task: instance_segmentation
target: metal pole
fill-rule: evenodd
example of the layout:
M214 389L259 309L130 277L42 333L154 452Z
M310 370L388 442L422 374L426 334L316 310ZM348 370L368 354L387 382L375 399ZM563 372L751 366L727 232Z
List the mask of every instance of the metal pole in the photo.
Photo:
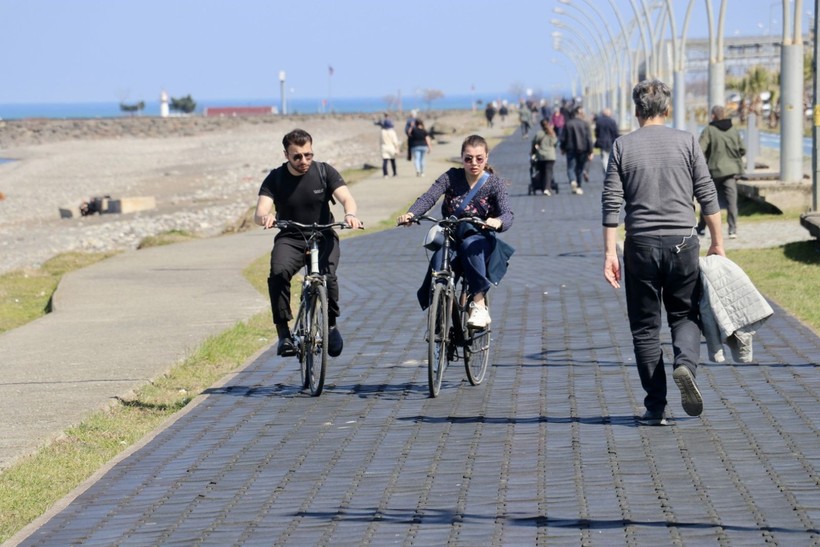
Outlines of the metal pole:
M615 104L608 105L616 109L619 129L627 127L630 122L631 117L627 112L625 87L629 77L624 66L619 63L618 72L618 76L616 84L616 93L617 109ZM630 67L634 69L633 62L630 57L629 53L630 49L626 28L615 5L610 0L610 5L614 7L616 18L621 28L623 38L624 56L630 63ZM615 36L612 32L602 12L593 4L591 0L583 0L596 14L601 20L609 36L613 47L617 50L618 44ZM566 3L572 5L570 0L559 0L559 2ZM623 58L616 53L615 57L618 62Z
M716 29L714 25L711 0L705 0L706 4L708 25L709 29L709 53L708 76L708 96L707 111L712 107L716 105L723 105L725 101L725 68L723 46L724 25L726 8L726 0L721 1L720 11Z
M803 175L803 158L802 147L804 110L803 105L803 73L803 50L801 29L797 26L794 38L790 37L788 6L788 0L783 1L783 17L784 21L783 44L781 50L781 138L780 161L780 180L787 182L797 182L801 180Z
M575 16L559 7L554 7L553 12L559 15L564 15L578 22L594 40L605 62L604 70L607 77L607 94L605 95L601 105L596 106L595 113L606 105L613 105L617 96L617 74L620 70L620 63L618 55L615 57L614 62L607 47L594 24L585 20ZM583 14L583 10L573 5L568 0L561 3L569 4ZM588 104L585 109L592 114Z
M286 96L286 91L285 87L286 81L286 75L285 71L279 71L280 88L281 110L282 115L287 115Z
M818 96L820 96L820 81L817 74L818 58L820 54L820 47L817 33L820 22L820 0L815 0L814 13L813 51L814 53L812 62L813 82L814 93L813 94L813 121L812 138L813 142L812 155L812 170L813 174L812 183L812 211L817 212L820 199L820 193L818 190L820 178L820 152L818 138L818 128L820 125L820 105L818 105Z

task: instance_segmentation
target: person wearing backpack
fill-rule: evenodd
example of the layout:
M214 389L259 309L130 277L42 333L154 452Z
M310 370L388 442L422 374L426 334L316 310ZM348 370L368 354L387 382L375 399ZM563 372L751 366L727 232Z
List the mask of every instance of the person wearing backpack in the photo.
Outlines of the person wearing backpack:
M335 222L330 207L330 202L339 202L344 208L344 221L352 228L361 228L363 223L356 217L357 207L355 200L338 171L326 163L313 161L312 136L302 129L295 129L284 136L282 140L286 162L268 174L260 188L254 218L255 224L270 229L277 220L287 220L307 224L329 224ZM295 351L291 341L288 323L292 318L290 299L291 279L304 264L307 244L301 234L282 230L275 236L271 256L268 284L273 320L278 336L277 355L292 355ZM338 282L336 272L340 256L338 235L330 230L319 242L320 268L327 273L329 338L328 343L328 354L334 357L340 355L343 347L343 338L337 326L337 319L340 315Z

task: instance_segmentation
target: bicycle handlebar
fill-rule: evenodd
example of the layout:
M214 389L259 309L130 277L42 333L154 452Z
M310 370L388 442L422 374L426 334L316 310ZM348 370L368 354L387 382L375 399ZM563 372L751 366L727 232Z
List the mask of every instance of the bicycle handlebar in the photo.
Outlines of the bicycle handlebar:
M316 223L310 224L305 224L294 221L286 220L278 220L274 222L273 227L281 229L295 228L301 231L307 230L318 231L322 231L334 228L338 228L341 230L348 229L352 229L346 222L337 222L329 224L320 224ZM359 228L364 230L364 225Z
M451 216L445 219L439 219L425 214L410 218L408 222L419 224L421 220L425 220L436 223L442 226L447 226L452 227L458 224L465 223L469 223L479 227L495 230L495 228L479 217L464 217L458 218Z

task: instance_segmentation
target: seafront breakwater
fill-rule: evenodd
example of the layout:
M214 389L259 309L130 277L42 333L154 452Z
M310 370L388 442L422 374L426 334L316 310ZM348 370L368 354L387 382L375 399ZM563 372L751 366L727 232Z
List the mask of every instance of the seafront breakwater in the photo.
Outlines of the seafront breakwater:
M34 118L18 120L8 120L0 122L0 149L8 149L23 146L52 143L68 140L100 140L116 138L159 138L193 136L204 133L225 131L249 125L272 126L283 123L294 124L304 120L331 119L339 120L370 119L375 117L371 114L328 115L282 117L278 116L214 117L192 116L177 116L165 118L144 116L86 119L62 119Z

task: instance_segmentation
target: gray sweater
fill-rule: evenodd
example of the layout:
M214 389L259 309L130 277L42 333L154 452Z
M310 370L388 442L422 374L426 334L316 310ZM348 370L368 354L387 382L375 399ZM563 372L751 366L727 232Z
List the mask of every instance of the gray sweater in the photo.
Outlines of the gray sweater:
M615 140L607 170L602 197L603 226L615 227L619 224L621 205L624 204L626 234L631 235L690 235L696 222L693 199L697 199L705 216L719 211L716 189L710 175L702 152L694 134L660 125L648 125Z

